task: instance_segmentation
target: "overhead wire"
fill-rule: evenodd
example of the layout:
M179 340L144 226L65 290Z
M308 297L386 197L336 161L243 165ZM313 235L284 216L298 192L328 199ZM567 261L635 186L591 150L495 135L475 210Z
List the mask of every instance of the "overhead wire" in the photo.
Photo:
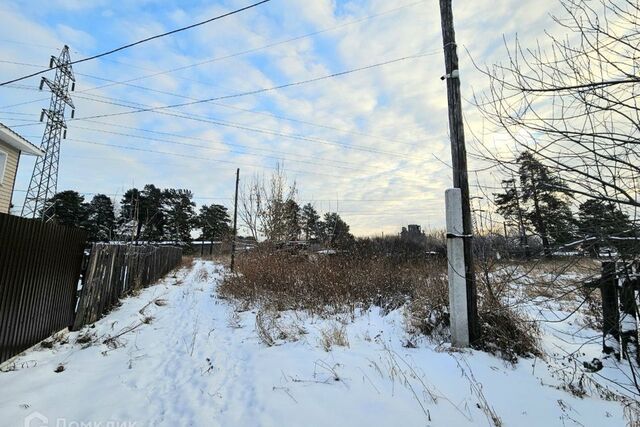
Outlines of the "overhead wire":
M383 150L375 149L368 146L344 143L337 141L314 137L309 137L298 134L290 134L263 128L257 128L235 123L207 117L208 116L201 116L191 113L184 113L180 114L167 111L153 111L154 113L174 117L195 121L244 130L256 133L282 137L290 139L312 142L342 147L347 149L391 156L397 157L408 158L409 154L404 154ZM77 98L90 100L103 103L135 109L140 107L137 107L117 102L108 101L82 96L76 96ZM94 117L77 117L68 121L70 122L85 121L93 120ZM110 115L102 115L96 118L110 117ZM29 124L21 126L32 126ZM415 158L415 156L410 157Z
M232 15L234 15L271 1L272 0L262 0L252 4L199 22L170 31L145 38L132 43L127 44L92 56L69 62L67 65L73 65L97 59L153 40L184 31L216 21ZM43 70L6 81L0 83L0 86L4 86L8 84L17 82L25 79L43 74L51 70L49 69L45 69Z
M209 143L214 142L226 146L244 148L248 150L264 151L270 153L286 155L293 154L286 152L259 148L246 145L219 141L214 141L210 139L199 137L182 135L173 133L149 130L145 129L110 123L89 120L86 122L93 123L120 128L167 136L184 139L207 142ZM356 165L356 163L337 159L329 159L316 156L306 156L296 154L297 157L311 159L318 161L339 163L349 165ZM73 124L73 128L106 133L115 133L106 130L81 127ZM263 156L287 160L287 159L280 156ZM121 134L124 136L133 136L128 134ZM196 145L198 147L208 148L202 146ZM239 153L246 154L244 151ZM135 135L134 135L134 137L140 137Z
M326 143L330 145L336 145L352 149L401 157L408 157L408 155L382 150L378 150L368 147L342 143L325 139L313 138L292 134L286 134L268 129L255 128L231 122L207 118L202 120L193 114L189 117L168 112L164 110L210 102L216 100L246 96L314 82L353 73L410 59L439 54L439 51L430 52L407 56L361 67L301 81L292 82L277 86L211 98L191 101L184 103L153 107L137 103L132 103L145 106L143 107L134 107L129 105L92 99L88 97L76 94L76 98L93 100L99 102L103 102L132 109L131 111L95 115L84 117L77 117L69 121L74 121L110 117L142 112L153 112L192 120L203 121L221 126L230 127L264 134L314 142ZM115 99L121 102L131 103L125 100L119 100L115 98L102 97L108 99ZM15 127L31 126L33 124L23 124Z
M247 91L186 102L147 108L143 108L127 112L114 113L83 117L78 119L111 117L143 112L156 111L200 104L221 100L241 97L259 94L291 87L303 85L324 80L338 77L378 67L408 60L420 58L436 54L440 54L440 51L426 52L406 56L347 70L309 79L263 88Z
M315 36L356 24L381 17L425 2L425 0L418 1L403 5L375 14L370 15L351 21L334 26L275 42L222 56L209 59L166 70L132 78L124 81L111 83L97 87L91 90L103 88L118 84L122 84L167 74L215 62L249 54L292 42ZM180 76L176 76L177 78L202 83L200 81Z
M115 81L85 74L87 77L109 81L109 84L86 89L79 92L86 92L113 85L128 85L128 82L169 73L233 57L255 52L279 45L314 36L342 28L390 14L402 9L408 8L425 2L422 0L403 5L375 14L370 15L331 27L298 36L277 42L219 57L160 72L123 81ZM411 145L411 143L404 142L379 136L337 128L306 121L280 116L273 114L245 109L243 109L225 104L217 103L221 107L228 108L270 116L277 118L347 133L395 142ZM39 65L13 61L4 60L0 60L1 62L34 67L40 67ZM46 98L0 107L1 108L8 108L46 100ZM165 92L136 85L129 85L130 86L161 93ZM179 96L190 99L181 95L166 92L167 95ZM122 64L137 68L146 69L143 67L138 67L131 64ZM182 78L180 75L175 77Z
M67 138L67 141L101 146L141 152L153 153L179 157L207 161L244 166L248 166L261 169L273 170L277 168L234 161L210 158L205 158L201 156L197 156L178 153L155 150L119 145L101 143L93 141L79 140ZM314 172L307 170L302 170L286 169L293 173L316 175L334 178L345 179L355 179L352 177L348 177L334 174L330 174L318 172Z

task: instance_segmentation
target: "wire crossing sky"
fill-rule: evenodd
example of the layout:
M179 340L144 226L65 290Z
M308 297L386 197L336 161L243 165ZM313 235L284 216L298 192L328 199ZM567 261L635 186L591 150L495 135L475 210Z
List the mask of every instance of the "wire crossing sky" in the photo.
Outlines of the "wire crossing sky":
M148 0L137 2L62 0L5 0L0 10L0 50L0 120L38 144L44 127L37 120L49 97L37 91L41 74L49 75L49 57L69 44L77 81L75 94L76 120L68 119L68 139L61 142L59 190L74 189L90 195L103 192L117 201L129 187L152 183L160 187L191 188L198 203L231 203L236 167L241 167L241 188L254 174L267 175L279 164L283 164L291 182L295 181L301 201L314 203L320 212L338 211L359 235L396 232L411 222L427 228L443 228L444 190L451 185L445 84L439 79L444 70L438 4L432 0L393 2L378 0L282 0L249 3L245 0ZM482 0L454 5L464 98L484 89L487 82L471 63L488 64L506 59L503 43L519 38L523 45L532 45L544 29L555 30L548 13L558 6L556 0L525 4L511 0L498 3ZM22 157L14 200L20 204L33 166L32 158ZM487 131L478 114L467 103L463 111L471 135ZM488 175L472 172L472 188ZM470 170L484 170L471 161Z
M202 21L183 27L170 31L159 34L153 35L129 44L108 50L108 51L77 60L71 61L69 65L73 65L93 60L107 56L144 43L164 37L195 28L232 15L243 12L247 10L268 2L272 0L264 0L239 9ZM29 74L0 83L0 86L2 86L24 80L28 78L43 74L49 71L49 69L45 69L38 72Z

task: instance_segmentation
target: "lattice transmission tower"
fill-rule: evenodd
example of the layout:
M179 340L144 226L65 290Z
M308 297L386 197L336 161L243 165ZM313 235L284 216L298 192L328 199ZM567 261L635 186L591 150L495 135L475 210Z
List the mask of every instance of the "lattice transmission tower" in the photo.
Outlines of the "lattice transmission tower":
M53 212L52 206L46 206L47 201L56 193L58 175L60 144L62 139L66 138L65 106L72 107L71 117L73 118L75 108L69 93L75 89L75 83L68 46L66 44L58 57L52 56L50 62L50 68L56 68L55 77L53 81L43 77L40 83L40 91L46 84L51 92L50 107L42 110L40 118L41 123L46 116L46 125L40 147L45 154L41 157L37 158L21 214L24 217L39 218L46 222L52 218Z

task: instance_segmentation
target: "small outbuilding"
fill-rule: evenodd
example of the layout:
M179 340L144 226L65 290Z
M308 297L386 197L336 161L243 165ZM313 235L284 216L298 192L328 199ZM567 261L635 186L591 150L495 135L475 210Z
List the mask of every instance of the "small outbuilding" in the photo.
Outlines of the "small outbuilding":
M21 154L40 156L44 155L43 151L9 128L0 123L0 213L9 213L12 203L12 199L19 162Z

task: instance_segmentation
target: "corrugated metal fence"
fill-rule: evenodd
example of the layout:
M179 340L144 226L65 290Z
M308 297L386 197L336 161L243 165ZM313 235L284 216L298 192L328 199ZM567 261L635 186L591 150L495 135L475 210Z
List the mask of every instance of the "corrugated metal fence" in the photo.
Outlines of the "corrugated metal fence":
M73 329L76 330L87 324L94 322L107 313L117 304L120 298L135 290L145 287L159 279L179 264L182 257L182 249L177 247L159 246L137 246L106 244L98 243L93 245L84 280Z
M78 286L87 234L85 230L48 224L37 221L4 214L0 214L0 364L10 358L55 333L67 327L79 328L86 324L93 323L113 308L121 298L134 290L148 286L179 265L182 257L182 249L177 247L134 246L98 243L93 245L83 280L83 286L78 299Z
M0 363L56 332L68 327L73 320L76 300L76 292L87 234L84 230L47 224L37 221L4 214L0 214Z

